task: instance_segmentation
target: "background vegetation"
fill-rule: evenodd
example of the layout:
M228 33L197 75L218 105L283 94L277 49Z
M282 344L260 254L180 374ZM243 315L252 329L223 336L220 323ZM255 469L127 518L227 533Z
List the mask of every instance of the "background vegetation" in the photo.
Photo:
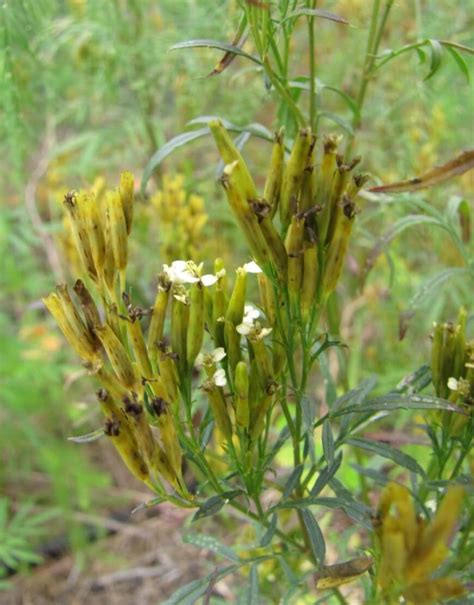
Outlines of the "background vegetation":
M96 429L93 397L77 361L67 349L39 301L65 273L60 201L67 190L91 185L100 177L112 184L125 168L140 176L152 153L199 115L220 115L241 126L256 120L273 129L276 107L260 75L239 58L220 76L206 77L221 55L209 49L169 52L170 46L186 39L207 37L231 42L237 26L238 11L236 1L192 0L20 0L1 3L0 170L1 341L0 470L0 558L9 574L39 561L40 548L59 536L86 573L92 556L86 547L91 534L84 515L105 519L117 509L131 509L139 500L138 487L116 470L116 460L99 444L85 448L67 441L68 436ZM381 393L427 361L432 320L454 317L460 304L469 300L469 281L454 278L439 280L441 272L464 266L467 261L445 231L423 223L389 232L408 209L427 214L426 204L444 214L458 196L472 204L474 185L471 173L429 193L377 199L368 196L355 235L346 289L341 293L342 335L352 353L342 365L342 385L352 389L364 379L377 375ZM421 173L438 162L446 161L472 142L472 85L456 61L446 56L437 72L427 80L434 59L411 52L396 58L377 73L367 95L356 149L375 181L388 182ZM210 142L204 140L178 150L163 165L149 193L163 186L163 175L182 174L184 191L202 196L208 218L195 248L202 257L217 249L236 267L243 258L233 226L224 216L222 195L215 183L217 157ZM327 0L323 7L347 18L351 28L322 20L318 21L316 67L319 80L354 96L363 60L370 4L364 1ZM380 50L395 49L423 38L441 38L472 46L472 12L468 3L451 0L397 2ZM153 205L146 198L140 202L132 263L136 269L135 288L145 300L152 301L156 274L167 254L162 244L166 238ZM321 94L327 116L320 124L321 133L347 132L353 115L342 97L326 89ZM245 151L256 173L264 174L268 161L268 145L251 140ZM387 242L363 286L357 273L379 236ZM306 73L305 31L301 31L301 49L297 41L291 70L295 77ZM399 339L400 316L416 310L403 340ZM357 473L349 466L343 479L358 490ZM335 388L328 369L326 389ZM472 57L466 59L467 68L472 68Z

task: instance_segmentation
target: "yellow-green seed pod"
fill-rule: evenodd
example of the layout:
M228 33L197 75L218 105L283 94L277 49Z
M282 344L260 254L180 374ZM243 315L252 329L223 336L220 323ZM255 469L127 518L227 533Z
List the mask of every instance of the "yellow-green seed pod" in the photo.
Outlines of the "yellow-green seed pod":
M340 219L337 224L335 232L327 253L325 266L323 290L323 296L326 300L329 295L336 287L339 280L346 255L355 216L355 207L351 200L345 198L343 202L343 211L340 215Z
M270 217L271 207L264 201L255 200L250 204L256 215L262 232L270 250L273 264L276 270L281 283L285 285L287 278L287 257L286 250L281 238Z
M149 473L147 465L142 456L132 432L127 429L126 425L117 418L114 417L106 421L104 430L105 434L109 437L129 470L136 478L142 481L147 481L149 478Z
M121 384L115 375L102 366L98 368L93 368L91 372L99 381L106 392L109 393L112 398L117 401L122 401L124 397L128 395L129 391Z
M246 293L247 275L247 271L242 266L236 270L236 277L233 290L230 298L225 317L227 321L231 322L236 326L242 323L244 313Z
M282 179L279 209L281 222L284 228L287 228L291 220L291 216L296 209L295 205L297 202L307 162L307 158L311 148L314 143L314 138L311 133L310 129L300 129L295 141L286 167Z
M188 367L192 368L196 358L201 350L204 334L204 288L201 282L196 282L191 287L189 317L189 325L187 333L187 357Z
M152 312L152 314L148 331L147 346L153 358L156 358L156 353L158 344L163 338L163 332L170 291L171 284L166 284L162 279L161 282L158 286L157 294Z
M127 396L123 401L124 407L123 409L135 435L139 447L148 465L152 465L155 455L156 443L145 415L143 405L135 399Z
M106 253L104 265L103 269L103 273L104 281L109 293L115 293L115 280L117 273L110 234L110 229L107 223L106 230Z
M431 370L433 386L434 386L436 394L439 396L442 378L443 351L444 333L444 324L436 323L433 324L434 330L431 351Z
M315 177L314 166L307 166L304 171L301 187L301 191L299 201L299 209L301 212L309 210L315 206Z
M253 358L250 363L249 382L249 398L250 418L252 419L256 413L256 411L258 408L258 401L262 394L261 380L256 360Z
M227 307L226 295L219 282L218 282L215 289L213 301L212 328L212 334L215 347L224 347L225 340L224 339L225 315Z
M105 262L106 254L106 245L104 231L104 226L101 222L99 208L96 200L91 193L79 194L79 200L83 207L83 211L87 228L89 243L96 270L99 274L102 273Z
M322 209L321 213L318 218L318 236L322 242L325 242L333 210L333 203L337 203L338 199L333 202L334 195L333 192L336 169L336 160L337 148L342 136L331 135L326 137L323 142L324 150L320 170L320 175L318 183L317 200Z
M150 404L157 420L160 431L160 436L168 459L174 474L177 476L181 476L182 456L181 447L180 447L173 416L171 412L170 405L167 401L160 397L155 397Z
M238 428L248 430L250 418L248 395L249 385L249 376L247 366L245 362L241 361L236 365L235 372L234 388L235 394L235 420Z
M228 291L228 278L223 258L217 257L214 262L214 273L218 278L218 282L226 295Z
M241 335L237 332L236 327L231 321L226 320L224 327L224 339L228 365L232 376L234 375L235 368L237 364L242 358L240 343L241 343Z
M448 381L450 377L458 378L458 376L454 376L454 363L456 343L457 336L455 327L449 323L445 323L442 359L441 378L440 393L440 397L448 399L449 395Z
M311 311L316 303L317 288L319 277L318 248L315 242L314 244L310 244L304 249L303 258L303 275L300 300L301 310L301 314L304 321L308 319Z
M288 255L288 288L291 294L295 295L299 293L302 285L303 269L303 246L305 219L302 215L293 215L287 234L285 244Z
M178 366L184 371L186 371L187 365L187 336L189 321L189 307L184 289L177 288L175 284L173 293L171 309L171 343L172 351L178 355Z
M277 210L279 203L281 189L281 185L284 167L284 154L283 133L283 129L281 129L275 134L274 143L272 150L271 161L266 180L264 190L264 199L270 206L270 217L273 218Z
M371 177L368 173L357 173L353 175L351 180L346 189L345 194L348 197L355 200L360 191L365 184L369 181Z
M100 325L101 321L99 311L89 291L82 280L78 279L74 284L73 289L77 296L84 315L89 332L94 335L93 330L96 325Z
M455 349L453 363L453 376L456 378L463 377L466 372L465 364L466 360L466 330L467 314L465 309L461 308L458 318L458 323L456 327Z
M153 373L140 321L140 314L130 314L129 321L127 321L127 331L130 344L142 378L152 379Z
M182 482L179 477L176 476L174 472L170 462L165 452L161 447L162 446L157 445L155 457L152 467L174 487L179 493L183 493L183 489Z
M119 192L121 200L128 234L130 234L133 222L134 202L134 175L130 172L127 171L121 174L120 179Z
M178 391L179 385L178 374L175 361L175 355L165 347L164 347L159 351L157 364L161 380L165 389L165 395L163 398L175 405L178 403Z
M240 152L235 145L227 131L219 120L210 120L209 127L213 135L220 154L225 164L235 164L235 174L238 179L243 192L246 199L255 199L257 195L255 184L246 164Z
M262 389L266 390L269 383L274 382L273 377L273 367L271 359L263 338L259 337L252 338L251 334L249 337L257 366L257 370L260 376Z
M94 333L89 331L88 327L84 322L70 296L68 288L66 284L59 284L56 288L56 292L65 314L67 321L79 340L80 340L92 350L97 351L99 347L96 339Z
M70 324L60 300L56 293L52 293L47 297L42 300L47 309L55 319L61 331L66 339L79 356L83 359L93 364L97 361L97 354L94 346L87 340L82 339L78 333Z
M265 421L266 415L271 406L274 399L274 395L265 393L261 398L258 404L256 412L253 416L251 420L251 436L252 440L256 440L262 433L265 427Z
M127 242L128 236L126 223L120 195L117 191L108 192L106 200L107 204L107 211L108 233L110 238L113 255L116 268L122 273L126 268L128 257L128 244Z
M276 324L276 313L275 296L269 278L262 273L258 273L257 277L260 295L260 302L269 323L272 327Z
M251 253L263 269L271 262L272 256L271 251L258 223L257 219L249 204L249 200L255 200L257 196L255 191L253 196L249 196L242 181L242 175L237 162L225 166L221 180L231 209L244 237L245 237Z
M217 426L228 442L232 439L232 424L228 412L222 389L212 384L208 383L203 387L208 397L210 406Z
M136 377L130 360L120 340L108 324L100 326L96 326L95 331L106 352L113 369L123 385L128 389L132 389L136 384Z
M89 240L88 230L88 226L83 207L84 201L83 197L72 192L65 195L64 206L69 216L70 220L71 229L74 241L86 275L89 275L95 282L98 276Z
M96 393L101 409L103 413L106 418L119 417L121 416L121 410L118 404L111 395L107 389L101 388Z

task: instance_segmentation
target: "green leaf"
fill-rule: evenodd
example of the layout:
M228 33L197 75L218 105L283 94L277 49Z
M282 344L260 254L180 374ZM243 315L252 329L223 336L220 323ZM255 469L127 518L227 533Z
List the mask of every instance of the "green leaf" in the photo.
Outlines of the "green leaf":
M354 438L347 439L346 444L354 446L387 459L391 460L397 464L423 477L426 475L423 469L414 458L407 454L384 443L377 442L362 438Z
M268 546L271 542L275 533L277 526L278 517L276 513L273 513L271 517L270 523L267 529L263 535L260 541L260 547L264 547Z
M320 528L312 513L308 509L304 509L301 514L309 537L310 545L313 555L320 565L324 565L326 550L324 538Z
M467 268L457 267L453 267L444 270L438 273L423 283L408 303L408 309L416 309L428 299L430 299L434 291L435 290L439 290L444 283L452 278L464 276L473 278L474 276L472 272Z
M185 145L190 142L209 134L210 134L210 130L206 126L206 128L180 134L170 140L153 154L146 166L143 175L141 185L141 190L142 194L145 192L146 186L154 171L162 162L162 161L178 148Z
M318 119L324 118L329 120L335 123L348 133L348 134L353 135L354 133L353 129L350 123L346 120L337 114L330 112L323 111L318 114Z
M323 450L324 456L328 464L334 462L335 448L334 440L330 424L327 418L323 423L322 434L322 438Z
M238 495L242 494L242 490L235 490L216 495L211 497L202 504L192 518L192 523L198 520L215 514L221 510L223 506Z
M193 545L201 549L205 549L230 560L236 563L240 563L241 561L240 557L229 547L223 544L213 537L205 534L188 533L183 536L183 542Z
M315 400L308 396L304 395L302 398L301 405L303 424L303 426L306 432L311 432L312 434L316 412L316 404Z
M259 65L263 65L259 58L244 51L240 47L223 42L211 39L196 39L182 42L171 46L170 50L177 50L193 48L210 48L219 50L246 58Z
M450 46L444 46L453 59L461 72L465 77L468 84L470 83L470 76L469 69L466 62L460 53L454 48Z
M346 414L375 412L382 411L390 411L398 409L411 410L443 410L463 414L467 414L461 408L452 404L448 401L440 398L429 396L413 394L400 394L394 393L375 398L365 403L349 405L330 413L331 418L342 416Z
M332 479L341 465L343 456L341 451L336 458L328 465L322 469L314 485L310 492L311 497L316 497Z
M300 17L300 16L315 17L333 21L345 25L349 25L349 22L344 18L336 14L324 9L298 8L298 9L289 14L282 22L283 23L288 20Z
M75 443L87 443L96 441L104 435L104 431L103 427L99 428L94 431L84 435L80 436L73 436L68 438L68 441L71 441Z
M211 574L201 579L195 580L181 587L176 591L165 601L160 605L194 605L199 598L205 594L211 581L215 581L224 577L235 571L239 567L236 565L232 565Z
M425 81L429 79L437 72L440 67L442 62L442 58L443 48L439 41L434 39L429 39L428 43L430 47L431 55L430 70L428 74L424 79Z
M270 130L260 123L254 122L247 124L243 126L239 126L221 117L213 115L206 115L204 116L200 116L191 120L187 124L187 126L201 125L203 124L207 125L211 120L220 120L226 129L232 132L242 133L247 132L256 137L273 143L274 135Z
M259 605L259 593L258 570L258 564L253 564L250 569L249 578L249 584L248 588L246 601L247 605Z
M302 473L304 469L304 465L300 464L294 468L285 486L281 499L283 501L289 498L295 488L299 483L300 478Z

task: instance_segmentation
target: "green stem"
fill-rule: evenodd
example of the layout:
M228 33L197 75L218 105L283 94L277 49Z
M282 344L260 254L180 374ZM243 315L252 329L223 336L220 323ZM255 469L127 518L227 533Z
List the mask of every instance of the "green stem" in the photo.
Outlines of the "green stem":
M312 16L307 19L308 27L309 51L310 79L310 125L313 130L316 124L316 115L317 111L316 104L316 100L315 79L316 75L315 54L314 25L315 18ZM317 0L308 0L307 2L308 8L315 9Z
M270 64L269 58L265 57L263 61L265 72L270 81L276 90L284 100L291 111L297 124L302 127L306 125L306 120L301 111L293 99L287 88L280 80L273 70Z

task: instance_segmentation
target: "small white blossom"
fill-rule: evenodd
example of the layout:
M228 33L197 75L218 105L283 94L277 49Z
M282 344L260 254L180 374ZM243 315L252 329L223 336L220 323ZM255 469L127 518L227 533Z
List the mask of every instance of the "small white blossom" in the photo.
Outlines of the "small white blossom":
M204 287L212 286L217 281L217 277L211 274L207 274L201 277L202 268L202 264L198 266L192 261L177 260L172 262L171 266L164 264L164 272L170 281L176 284L196 283L200 281Z
M246 271L248 273L262 273L262 269L259 266L254 260L243 265L243 267Z
M223 347L219 347L215 349L210 353L200 353L196 360L197 364L201 366L211 366L219 362L226 357L226 353Z
M227 383L227 382L224 369L218 369L213 375L212 379L215 385L219 387L224 387Z
M458 382L454 377L450 377L448 380L447 385L449 389L453 391L457 391L459 386L458 383Z

